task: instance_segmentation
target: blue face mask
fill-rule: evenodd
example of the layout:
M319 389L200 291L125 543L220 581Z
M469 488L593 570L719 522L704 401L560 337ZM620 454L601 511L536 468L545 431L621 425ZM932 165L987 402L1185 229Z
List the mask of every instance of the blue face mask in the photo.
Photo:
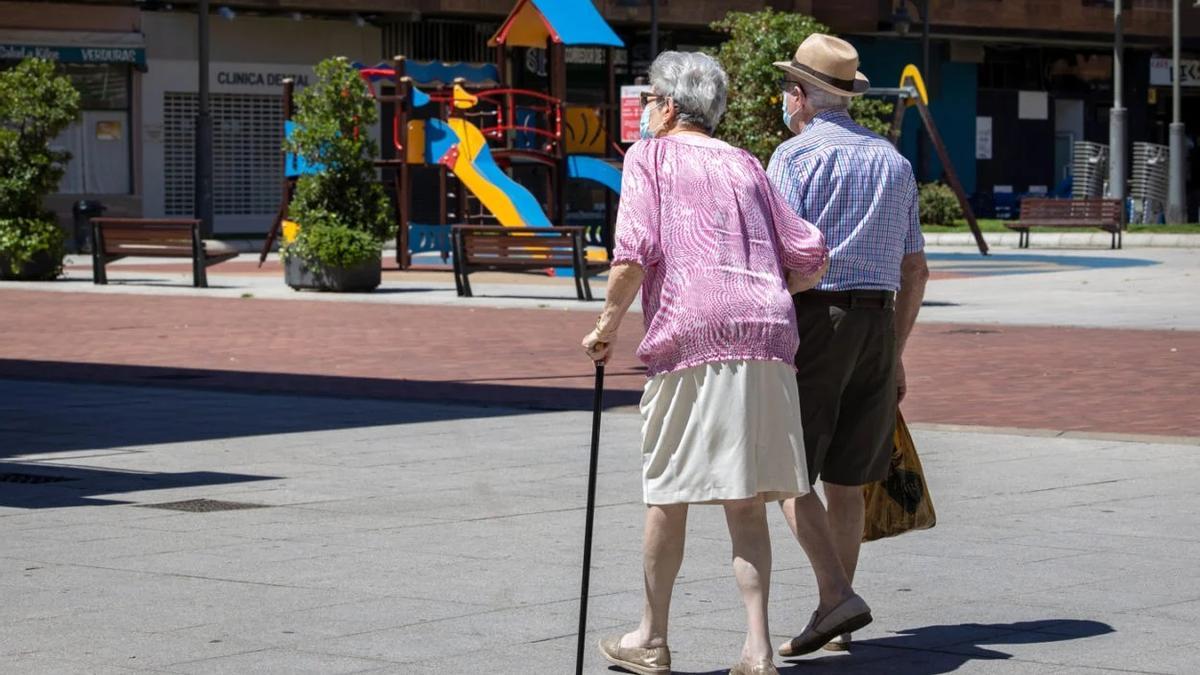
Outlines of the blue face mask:
M654 137L654 135L650 130L649 126L650 112L650 106L647 105L642 112L639 124L640 137L643 139L650 139Z
M789 112L787 102L787 96L785 95L782 101L782 117L784 125L788 128L789 132L791 129L791 123L794 117L794 112Z

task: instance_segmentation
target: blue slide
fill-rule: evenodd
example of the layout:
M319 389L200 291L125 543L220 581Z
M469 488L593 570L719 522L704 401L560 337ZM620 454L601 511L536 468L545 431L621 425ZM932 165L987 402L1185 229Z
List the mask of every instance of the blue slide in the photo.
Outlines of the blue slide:
M504 226L550 227L551 223L535 197L522 186L514 181L495 164L486 140L477 127L463 119L453 118L447 121L431 119L425 121L425 158L427 163L434 163L450 155L447 166L460 180Z
M570 178L589 180L600 184L619 195L621 191L621 170L612 163L602 158L580 155L572 155L567 158L568 174Z

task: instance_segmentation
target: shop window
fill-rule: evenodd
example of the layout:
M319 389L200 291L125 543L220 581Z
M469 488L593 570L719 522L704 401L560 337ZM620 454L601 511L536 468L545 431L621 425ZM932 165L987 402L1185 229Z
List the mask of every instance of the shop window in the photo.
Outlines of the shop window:
M81 108L85 110L129 110L129 65L107 65L63 64L61 68L81 95Z
M54 145L71 153L72 159L68 162L58 189L61 194L117 195L132 192L131 166L132 144L130 136L130 66L123 64L61 64L60 68L80 94L80 118L55 139Z
M213 128L214 211L216 216L256 216L274 214L279 206L283 164L281 153L282 129L280 96L270 95L214 94L210 99ZM165 212L171 216L190 216L194 211L194 179L195 175L194 126L198 106L196 93L165 93L164 98L164 164Z

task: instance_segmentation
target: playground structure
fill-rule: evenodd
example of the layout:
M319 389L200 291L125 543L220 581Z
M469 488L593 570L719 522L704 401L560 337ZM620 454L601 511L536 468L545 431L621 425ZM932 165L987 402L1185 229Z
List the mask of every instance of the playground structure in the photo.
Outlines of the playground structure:
M942 165L946 182L955 194L981 254L987 256L989 248L978 225L975 215L947 151L943 140L928 107L928 97L925 85L921 74L915 65L909 64L903 69L898 88L872 88L867 91L867 95L882 97L893 97L897 99L894 116L889 129L888 138L898 148L904 115L909 107L917 107L921 120Z
M381 141L390 156L376 161L376 167L390 176L397 220L396 261L401 270L413 268L413 253L440 252L443 264L451 252L451 225L497 224L505 227L540 228L566 224L568 180L587 180L605 187L605 215L603 224L587 229L588 260L609 260L616 199L620 189L620 157L624 154L614 138L619 127L614 48L625 46L589 0L519 0L488 44L495 49L495 63L446 63L409 61L404 56L370 67L354 64L382 109ZM602 105L567 106L566 48L576 46L603 47L607 84ZM516 66L514 48L546 49L547 92L506 86ZM281 205L260 255L260 266L280 232L294 231L286 216L298 177L319 168L306 166L301 158L288 155L286 159ZM437 222L413 222L413 178L417 169L437 170ZM512 175L516 166L542 167L546 181L537 189L544 195L546 204ZM294 84L284 83L283 110L286 135L292 128Z

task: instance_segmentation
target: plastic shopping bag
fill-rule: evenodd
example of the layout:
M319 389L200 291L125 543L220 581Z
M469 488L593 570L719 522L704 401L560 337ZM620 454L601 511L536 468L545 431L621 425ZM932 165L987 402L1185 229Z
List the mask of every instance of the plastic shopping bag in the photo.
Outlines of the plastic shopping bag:
M936 515L918 455L904 419L898 409L896 420L896 428L889 472L885 480L864 486L866 513L863 541L869 541L898 535L911 530L929 529L936 524Z

